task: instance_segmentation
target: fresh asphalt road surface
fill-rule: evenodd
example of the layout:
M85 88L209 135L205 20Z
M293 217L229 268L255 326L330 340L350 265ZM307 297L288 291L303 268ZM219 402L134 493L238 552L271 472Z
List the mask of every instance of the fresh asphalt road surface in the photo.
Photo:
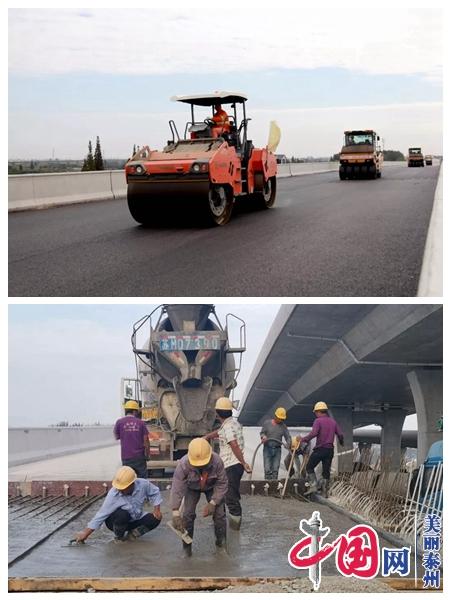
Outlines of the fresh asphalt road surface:
M238 210L228 225L220 228L170 227L143 228L131 220L125 199L9 214L9 296L364 296L412 296L416 293L439 167L408 168L403 165L385 168L380 180L340 181L336 172L279 179L276 205L270 210L254 212Z

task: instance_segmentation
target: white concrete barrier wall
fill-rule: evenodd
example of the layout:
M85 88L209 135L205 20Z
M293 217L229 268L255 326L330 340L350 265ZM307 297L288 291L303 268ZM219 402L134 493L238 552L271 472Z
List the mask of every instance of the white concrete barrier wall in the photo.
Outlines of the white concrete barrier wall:
M121 198L126 198L126 185L125 174L123 170L115 170L113 171L79 172L71 173L12 175L8 177L8 206L10 212L25 210L47 208L55 206ZM278 177L297 176L325 172L337 171L339 166L338 162L321 162L317 163L290 163L278 165ZM406 163L392 162L384 162L385 166L393 166L406 165Z
M433 208L430 220L420 277L417 296L426 297L441 297L443 294L443 167L441 162L439 177L435 193Z
M8 428L8 462L9 466L24 464L86 450L108 446L116 443L113 434L113 425L109 426L91 427L17 428Z
M79 203L112 199L126 196L126 184L124 171L106 171L25 175L10 175L8 181L8 201L9 211L36 209L75 203Z
M127 187L125 175L124 170L118 171L110 171L111 181L111 186L114 198L126 197L127 193Z

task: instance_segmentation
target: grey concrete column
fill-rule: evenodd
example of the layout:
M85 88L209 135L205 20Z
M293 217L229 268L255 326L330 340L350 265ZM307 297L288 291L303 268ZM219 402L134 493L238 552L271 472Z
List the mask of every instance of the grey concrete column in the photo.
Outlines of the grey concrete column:
M384 422L381 433L381 463L382 469L386 469L392 471L398 470L400 466L401 456L401 435L405 418L407 413L404 409L388 409L384 411Z
M407 378L410 385L413 396L417 414L418 428L417 451L417 457L418 465L422 464L426 457L430 447L435 441L442 440L443 436L442 432L438 431L437 423L443 412L443 388L442 369L432 369L428 370L420 370L412 371L407 374Z
M370 463L370 460L372 448L372 443L370 442L359 442L358 445L359 455L358 459L360 463L367 465L371 464Z
M337 444L337 452L343 452L353 450L353 411L352 407L332 407L329 412L342 429L344 436L344 448ZM349 452L338 457L338 463L337 468L339 473L346 472L351 472L353 469L353 452Z

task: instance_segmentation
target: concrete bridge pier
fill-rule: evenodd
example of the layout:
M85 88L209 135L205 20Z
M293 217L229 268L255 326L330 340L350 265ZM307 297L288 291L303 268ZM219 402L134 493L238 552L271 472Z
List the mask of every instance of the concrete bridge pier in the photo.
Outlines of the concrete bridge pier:
M442 431L438 431L438 420L442 417L443 399L443 386L442 369L429 369L427 370L415 370L407 373L407 377L414 399L416 409L418 426L417 455L417 461L418 465L422 464L426 458L430 446L436 441L442 440L443 436Z
M383 411L383 421L381 435L381 466L383 470L387 470L394 471L399 469L402 455L401 448L401 438L404 421L407 415L407 411L399 408L393 408Z
M342 429L344 436L344 448L337 444L337 452L347 452L338 457L337 468L339 473L346 472L352 472L353 468L353 453L349 451L353 450L353 430L354 426L353 421L353 411L352 407L333 407L329 410L331 415L336 421Z

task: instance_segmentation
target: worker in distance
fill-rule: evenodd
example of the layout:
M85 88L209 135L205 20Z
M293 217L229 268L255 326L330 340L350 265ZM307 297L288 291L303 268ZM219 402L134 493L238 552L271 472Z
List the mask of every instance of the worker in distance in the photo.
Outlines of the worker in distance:
M315 447L306 465L307 481L308 488L305 495L318 491L319 486L315 471L316 466L320 463L322 464L322 475L321 490L324 497L328 496L331 463L334 455L334 440L336 435L342 447L344 443L344 438L343 433L339 425L328 413L328 405L324 402L317 402L313 410L315 418L311 432L300 439L302 443L309 443L312 439L317 438Z
M143 420L138 417L140 408L138 402L134 400L129 400L124 404L125 416L116 421L113 432L116 439L120 440L122 465L131 467L139 478L147 478L147 459L150 453L150 449L147 426Z
M263 423L260 435L261 441L264 445L263 454L265 477L266 480L273 480L277 479L281 460L281 451L282 441L284 437L286 447L290 450L292 445L292 441L291 436L285 423L287 416L285 408L280 407L275 410L273 418L267 420Z
M226 111L222 108L221 104L216 104L214 107L214 113L212 118L213 124L213 137L218 137L225 133L230 133L230 122L229 117Z

